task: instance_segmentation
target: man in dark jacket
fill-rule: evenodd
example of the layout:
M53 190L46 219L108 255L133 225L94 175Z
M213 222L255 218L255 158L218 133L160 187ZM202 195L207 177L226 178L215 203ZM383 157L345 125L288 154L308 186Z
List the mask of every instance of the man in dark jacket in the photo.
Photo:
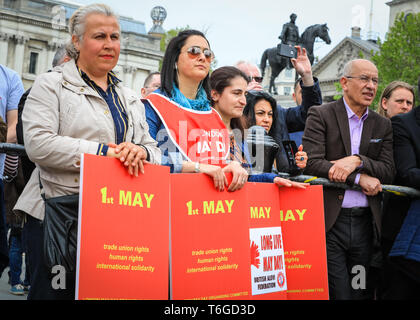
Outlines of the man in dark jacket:
M334 182L346 183L351 186L360 186L361 190L347 190L335 188L323 188L324 203L328 272L330 298L338 300L357 299L364 299L366 292L364 285L354 285L353 277L364 270L366 275L371 260L373 239L379 237L381 230L381 184L388 184L392 182L395 172L393 157L392 134L391 122L368 108L374 100L378 85L378 71L375 65L368 60L358 59L346 64L340 82L345 96L337 101L314 107L310 109L303 138L303 145L308 155L308 162L305 172L310 175L326 178Z
M383 299L397 300L420 299L420 233L420 217L419 213L420 203L418 199L393 195L390 195L384 205L382 243L382 249L384 258ZM397 173L394 184L420 189L420 105L407 113L397 115L391 118L393 130L394 158ZM419 76L418 89L420 94L420 78Z

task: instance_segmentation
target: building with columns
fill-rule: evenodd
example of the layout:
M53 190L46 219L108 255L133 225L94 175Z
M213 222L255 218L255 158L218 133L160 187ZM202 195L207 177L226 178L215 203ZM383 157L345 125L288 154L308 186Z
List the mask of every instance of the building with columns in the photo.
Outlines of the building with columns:
M0 0L0 63L18 72L26 89L31 86L36 76L51 69L53 58L58 47L67 42L71 38L67 30L68 20L80 4L65 0ZM139 93L145 79L150 72L159 71L159 62L163 57L164 53L160 51L160 38L147 34L144 22L138 21L128 17L120 16L120 22L122 34L121 51L118 64L114 70L119 78L129 87Z
M345 38L324 57L318 63L313 65L313 73L319 79L324 102L332 101L335 95L340 94L337 90L336 85L339 81L345 63L353 59L362 57L370 60L373 54L375 54L379 49L376 39L371 38L364 40L361 37L361 30L358 26L351 29L351 36ZM412 14L416 14L420 12L420 0L394 0L386 3L390 8L389 29L393 26L396 16L403 12L405 16Z

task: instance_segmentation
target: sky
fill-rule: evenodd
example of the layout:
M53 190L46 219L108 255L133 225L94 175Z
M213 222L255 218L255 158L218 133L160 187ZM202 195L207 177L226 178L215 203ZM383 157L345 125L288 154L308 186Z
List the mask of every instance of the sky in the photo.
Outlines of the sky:
M240 60L246 60L258 64L265 49L274 47L281 41L277 38L281 33L283 24L290 21L289 17L292 12L297 14L296 24L299 28L300 35L310 25L327 23L332 42L329 46L319 39L315 44L315 56L322 58L347 36L351 36L351 26L361 26L362 39L366 39L371 24L373 29L383 41L388 28L389 14L389 7L385 4L391 0L320 0L316 1L254 0L210 0L204 1L180 0L71 0L81 4L88 4L100 2L110 5L117 14L133 18L144 22L148 32L153 25L150 15L153 6L163 6L167 12L167 17L163 25L164 30L188 26L193 29L204 31L217 60L217 67L234 64ZM371 1L373 4L373 18L370 24Z

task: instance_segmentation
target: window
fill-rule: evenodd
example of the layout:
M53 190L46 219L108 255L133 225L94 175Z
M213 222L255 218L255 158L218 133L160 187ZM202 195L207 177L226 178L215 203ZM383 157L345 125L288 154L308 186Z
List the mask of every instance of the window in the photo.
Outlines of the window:
M291 79L292 79L293 75L293 69L287 69L286 68L285 73L286 78Z
M38 53L34 52L31 52L30 55L29 72L31 74L36 74L36 70L38 57Z
M28 1L28 7L32 7L33 8L43 10L41 9L47 10L46 6L45 5L45 4L35 1Z
M4 0L4 3L3 4L5 8L14 9L16 9L17 5L17 2L14 0Z
M291 87L284 87L284 95L286 96L290 96L291 94Z
M411 18L412 19L413 18L413 14L412 13L408 13L406 14L405 14L404 18L404 22L408 22L406 21Z

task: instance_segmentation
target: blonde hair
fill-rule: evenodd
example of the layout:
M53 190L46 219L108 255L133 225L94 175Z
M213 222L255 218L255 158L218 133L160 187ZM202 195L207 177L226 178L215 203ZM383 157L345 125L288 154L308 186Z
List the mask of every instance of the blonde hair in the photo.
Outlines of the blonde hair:
M382 102L384 98L389 99L394 91L399 88L404 88L410 91L413 95L413 107L415 104L415 96L414 87L407 83L402 81L393 81L384 89L379 100L378 113L383 116L387 118L387 113L383 106Z
M115 17L117 21L119 21L118 17L110 7L104 4L93 4L84 6L77 9L70 18L68 27L71 38L74 34L82 43L85 31L86 17L91 14L99 14L111 17ZM79 52L75 47L71 39L67 42L66 47L67 55L73 59L77 60L79 56Z

